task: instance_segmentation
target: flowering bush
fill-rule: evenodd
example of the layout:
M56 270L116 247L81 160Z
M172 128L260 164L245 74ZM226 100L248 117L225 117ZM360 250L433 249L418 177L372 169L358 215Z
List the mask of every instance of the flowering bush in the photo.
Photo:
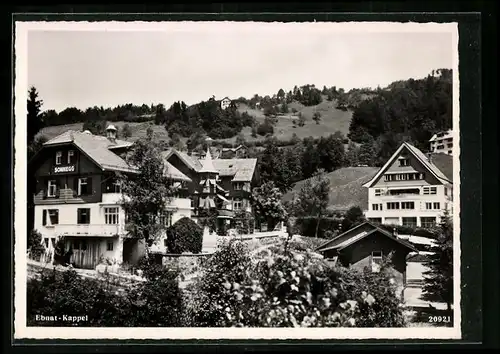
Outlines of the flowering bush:
M244 246L236 240L225 245L214 255L195 287L191 310L193 326L274 327L299 327L400 326L404 324L398 301L387 281L383 281L386 277L385 273L368 275L358 271L333 268L309 251L303 252L285 251L275 245L259 252L260 257L253 262L243 251ZM361 283L367 279L367 284Z

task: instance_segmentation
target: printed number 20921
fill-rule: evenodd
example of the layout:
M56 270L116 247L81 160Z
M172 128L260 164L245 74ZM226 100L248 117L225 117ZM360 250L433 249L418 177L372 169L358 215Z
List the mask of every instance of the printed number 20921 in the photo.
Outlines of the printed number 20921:
M450 323L451 321L451 316L429 316L428 318L428 322L433 323Z

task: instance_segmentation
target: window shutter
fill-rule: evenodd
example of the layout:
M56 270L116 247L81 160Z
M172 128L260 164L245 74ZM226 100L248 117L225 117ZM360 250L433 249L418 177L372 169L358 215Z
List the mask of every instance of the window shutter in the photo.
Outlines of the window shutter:
M91 208L87 209L88 220L88 224L92 223L91 222L91 209L89 209Z
M48 189L48 185L44 188L42 188L42 198L45 199L47 198Z
M56 189L55 198L59 198L60 196L60 181L58 180L56 180Z
M44 227L47 223L47 210L45 209L43 209L42 218L42 224Z
M90 177L87 178L87 182L88 194L91 195L95 193L93 193L92 184L92 178Z

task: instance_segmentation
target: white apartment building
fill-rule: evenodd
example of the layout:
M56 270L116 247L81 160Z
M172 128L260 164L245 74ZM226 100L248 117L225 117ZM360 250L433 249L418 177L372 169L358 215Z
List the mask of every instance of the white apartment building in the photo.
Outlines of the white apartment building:
M371 221L386 224L402 225L412 227L429 227L439 222L446 209L451 215L453 211L453 184L452 177L453 173L452 156L445 154L432 154L426 155L410 144L404 142L380 170L376 173L374 177L363 186L368 188L368 207L365 213L366 218Z
M42 240L49 255L53 256L53 250L58 237L65 236L65 250L72 249L73 254L70 261L75 267L86 268L94 268L103 258L118 263L135 263L142 254L143 244L136 239L130 237L125 229L126 214L120 204L123 197L116 173L137 173L136 169L130 167L121 156L131 147L132 143L116 139L116 128L110 125L107 129L107 137L93 135L89 132L68 131L46 142L30 162L35 172L37 183L34 197L34 228L42 234ZM167 213L158 217L168 227L184 216L191 217L191 201L183 191L184 185L192 180L165 161L167 177L178 187L178 192L167 207Z
M433 135L429 141L430 145L430 153L442 153L450 155L453 155L453 133L452 129L447 131L443 131Z

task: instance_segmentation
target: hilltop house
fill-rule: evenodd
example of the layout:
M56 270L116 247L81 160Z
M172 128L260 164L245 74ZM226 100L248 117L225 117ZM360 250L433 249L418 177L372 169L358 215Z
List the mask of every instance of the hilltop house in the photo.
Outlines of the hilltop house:
M31 170L35 171L36 189L34 196L35 229L41 233L46 249L53 251L58 236L65 236L65 244L66 250L72 249L73 254L70 261L75 267L86 268L94 268L102 258L121 263L135 263L141 255L144 246L142 242L129 236L124 227L126 216L120 204L122 198L121 187L116 173L134 174L139 172L125 161L125 155L133 143L116 139L116 128L111 125L106 128L107 136L96 136L88 132L68 131L44 143L42 148L29 162ZM191 201L186 197L179 193L172 199L167 215L159 215L169 225L182 217L191 215ZM173 184L180 185L192 181L172 165L166 163L166 172Z
M412 227L429 227L438 223L446 210L451 214L453 213L453 171L452 156L445 154L425 154L411 144L404 142L395 152L384 165L363 187L368 188L368 208L365 214L368 220L379 223L401 225Z
M355 268L361 270L367 268L374 272L378 272L383 259L392 253L391 261L393 270L394 281L399 285L400 292L402 295L406 282L407 257L411 253L418 253L418 251L412 244L369 222L365 222L329 240L317 247L316 251L324 256L327 261Z
M221 109L225 110L226 109L230 107L232 103L232 101L227 97L223 98L220 102L220 105Z
M453 153L453 133L452 129L447 131L443 131L433 135L429 141L430 145L430 152L435 153L442 153L450 155L454 154Z
M237 211L253 212L250 202L250 197L252 189L260 184L260 178L257 165L257 159L242 158L224 159L220 158L212 159L211 153L209 149L202 160L180 151L172 149L164 153L165 159L193 181L186 186L191 200L191 205L193 209L193 218L197 218L206 211L216 211L218 215L218 230L224 225L229 226Z

